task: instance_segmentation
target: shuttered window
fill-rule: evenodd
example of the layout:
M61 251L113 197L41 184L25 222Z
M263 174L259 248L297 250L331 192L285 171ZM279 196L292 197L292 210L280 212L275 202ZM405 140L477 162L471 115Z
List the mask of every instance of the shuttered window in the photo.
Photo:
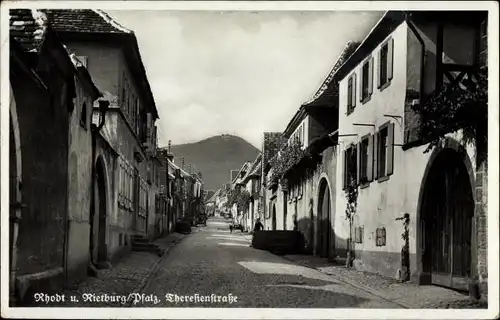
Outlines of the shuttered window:
M391 38L382 45L378 53L378 66L377 87L380 88L384 87L389 84L393 77L393 54L394 42L392 38Z
M358 156L359 152L358 151L358 145L351 145L348 149L344 151L344 178L343 189L345 189L351 180L357 181L358 171L358 166L357 164L359 159Z
M356 73L354 73L349 77L348 82L347 103L347 114L348 114L352 113L356 105Z
M377 156L375 161L377 170L376 177L380 179L387 177L393 174L394 168L394 124L389 122L381 126L376 137L377 143Z
M360 101L365 101L371 97L373 90L373 58L369 57L363 64L361 71L360 92Z

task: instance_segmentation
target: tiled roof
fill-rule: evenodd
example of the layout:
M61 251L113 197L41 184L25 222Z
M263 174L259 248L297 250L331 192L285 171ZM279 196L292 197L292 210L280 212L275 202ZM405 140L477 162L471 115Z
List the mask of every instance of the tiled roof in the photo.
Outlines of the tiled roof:
M114 20L107 14L101 10L83 9L45 9L44 11L49 19L52 28L57 31L89 33L132 33L132 31L127 29Z
M44 40L48 24L45 15L39 11L27 9L13 9L9 10L10 16L9 24L10 28L10 34L19 44L24 51L37 52Z

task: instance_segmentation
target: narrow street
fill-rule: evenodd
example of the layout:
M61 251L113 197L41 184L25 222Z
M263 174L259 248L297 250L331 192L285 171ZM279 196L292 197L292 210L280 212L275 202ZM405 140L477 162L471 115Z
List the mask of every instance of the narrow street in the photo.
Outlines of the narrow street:
M353 307L370 308L398 308L398 306L351 286L338 282L329 276L312 269L300 266L273 254L249 247L251 239L250 235L236 231L230 234L225 219L215 217L207 222L207 226L192 234L171 250L170 254L162 261L157 273L153 275L144 291L146 295L157 295L159 304L137 303L137 307L153 306L158 307L233 307L330 308L334 307L341 308ZM238 299L234 302L203 303L199 297L214 295L224 297L230 294ZM192 296L199 302L175 302L175 296ZM171 293L171 301L165 297Z

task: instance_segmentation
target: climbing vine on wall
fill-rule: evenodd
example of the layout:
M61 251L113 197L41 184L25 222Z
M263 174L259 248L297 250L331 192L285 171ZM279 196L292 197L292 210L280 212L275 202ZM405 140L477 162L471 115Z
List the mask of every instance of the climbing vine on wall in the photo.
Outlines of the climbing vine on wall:
M281 181L282 183L286 184L286 175L300 163L305 164L305 169L314 169L318 162L317 160L320 159L314 151L313 149L309 148L303 149L301 143L297 140L289 144L283 144L279 152L270 162L272 169L270 180L271 184L275 184Z
M469 72L457 83L446 83L441 90L437 90L428 100L421 105L414 106L413 109L421 115L421 130L420 132L422 140L430 143L425 153L442 144L446 134L463 129L463 144L475 143L478 150L479 156L484 156L485 149L487 145L487 140L488 72L485 68L477 72Z

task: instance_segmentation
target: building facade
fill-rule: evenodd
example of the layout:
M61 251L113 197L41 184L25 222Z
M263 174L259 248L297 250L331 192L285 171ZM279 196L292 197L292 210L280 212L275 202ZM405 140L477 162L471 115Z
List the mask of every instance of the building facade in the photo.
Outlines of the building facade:
M112 102L106 115L101 135L118 154L117 164L106 162L111 156L104 153L97 159L104 169L105 181L112 181L108 184L117 186L112 191L103 193L106 197L106 221L106 239L108 259L113 261L131 249L133 235L151 236L154 220L155 198L158 191L153 178L157 145L155 122L158 116L154 101L137 45L137 40L133 32L121 26L101 10L44 10L51 21L51 25L69 50L83 61L96 84L102 90L109 93ZM116 168L115 172L108 168Z
M481 221L483 215L475 206L477 169L475 146L462 143L460 131L447 135L445 144L425 153L428 144L419 139L420 118L412 107L426 103L430 96L447 83L461 83L480 68L480 27L486 13L468 14L462 12L448 13L426 12L419 13L387 12L356 51L337 73L339 80L339 136L343 137L339 145L340 159L337 166L337 198L335 222L336 247L345 249L346 239L352 239L355 257L354 263L357 268L401 279L407 272L418 283L429 283L467 290L474 279L484 279L482 266L486 253L485 239L479 232L477 222ZM357 210L351 226L345 218L346 199L345 193L352 178L358 189ZM403 263L402 250L407 245L409 249L407 263ZM407 240L402 239L407 221Z

